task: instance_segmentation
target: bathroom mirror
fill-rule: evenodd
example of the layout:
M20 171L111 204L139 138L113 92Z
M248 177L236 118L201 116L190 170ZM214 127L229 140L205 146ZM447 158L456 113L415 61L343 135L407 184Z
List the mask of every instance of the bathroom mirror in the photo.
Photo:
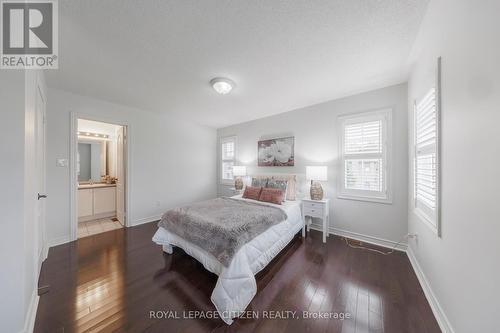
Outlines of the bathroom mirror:
M101 176L107 175L106 168L106 141L94 140L83 140L79 139L78 142L77 168L78 180L80 183L93 182L101 182Z

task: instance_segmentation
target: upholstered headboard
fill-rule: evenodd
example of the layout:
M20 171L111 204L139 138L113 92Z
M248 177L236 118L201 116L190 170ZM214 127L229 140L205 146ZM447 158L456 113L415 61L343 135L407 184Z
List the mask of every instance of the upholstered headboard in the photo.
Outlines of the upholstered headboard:
M288 184L286 196L286 200L290 200L292 201L296 200L297 177L297 176L293 174L270 174L268 175L254 175L250 177L260 179L266 178L280 180L287 180Z

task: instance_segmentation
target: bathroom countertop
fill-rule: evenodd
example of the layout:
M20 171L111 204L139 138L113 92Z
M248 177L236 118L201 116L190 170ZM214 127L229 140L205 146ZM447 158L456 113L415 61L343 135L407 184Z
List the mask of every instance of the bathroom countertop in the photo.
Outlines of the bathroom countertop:
M112 187L116 187L116 184L99 183L95 183L93 184L79 184L78 187L79 191L81 189L88 189L99 188Z

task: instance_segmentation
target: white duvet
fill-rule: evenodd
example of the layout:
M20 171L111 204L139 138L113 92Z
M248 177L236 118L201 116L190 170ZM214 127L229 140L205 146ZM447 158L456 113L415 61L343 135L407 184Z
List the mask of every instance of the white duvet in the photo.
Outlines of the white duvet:
M172 254L174 246L180 247L191 256L199 261L208 270L218 275L219 277L211 296L211 301L215 306L221 318L229 325L233 322L233 318L238 317L246 308L255 295L257 290L255 275L261 270L292 240L295 234L303 228L303 223L299 201L287 201L282 205L267 204L284 210L288 217L285 221L273 226L240 248L231 261L229 267L223 266L215 257L199 247L160 227L153 237L153 241L162 246L165 252ZM239 200L249 200L236 196Z

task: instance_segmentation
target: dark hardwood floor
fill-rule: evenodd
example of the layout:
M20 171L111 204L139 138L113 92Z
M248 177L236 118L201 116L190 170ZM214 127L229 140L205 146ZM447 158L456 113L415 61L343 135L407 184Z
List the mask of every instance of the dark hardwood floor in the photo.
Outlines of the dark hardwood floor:
M256 312L260 318L238 319L229 327L219 319L150 319L150 311L164 311L171 316L175 314L182 317L184 312L193 310L208 311L216 310L209 299L217 277L204 269L202 265L176 247L173 255L163 254L160 247L150 240L156 229L156 222L136 227L116 230L81 239L75 242L51 248L42 269L39 285L50 285L50 291L41 295L35 325L35 332L237 332L441 332L406 255L398 252L387 256L350 248L338 237L329 237L327 243L323 245L320 232L311 232L305 240L297 236L268 267L257 275L258 292L247 310ZM347 319L304 319L302 311L351 316ZM297 311L296 317L285 319L263 318L265 311Z

